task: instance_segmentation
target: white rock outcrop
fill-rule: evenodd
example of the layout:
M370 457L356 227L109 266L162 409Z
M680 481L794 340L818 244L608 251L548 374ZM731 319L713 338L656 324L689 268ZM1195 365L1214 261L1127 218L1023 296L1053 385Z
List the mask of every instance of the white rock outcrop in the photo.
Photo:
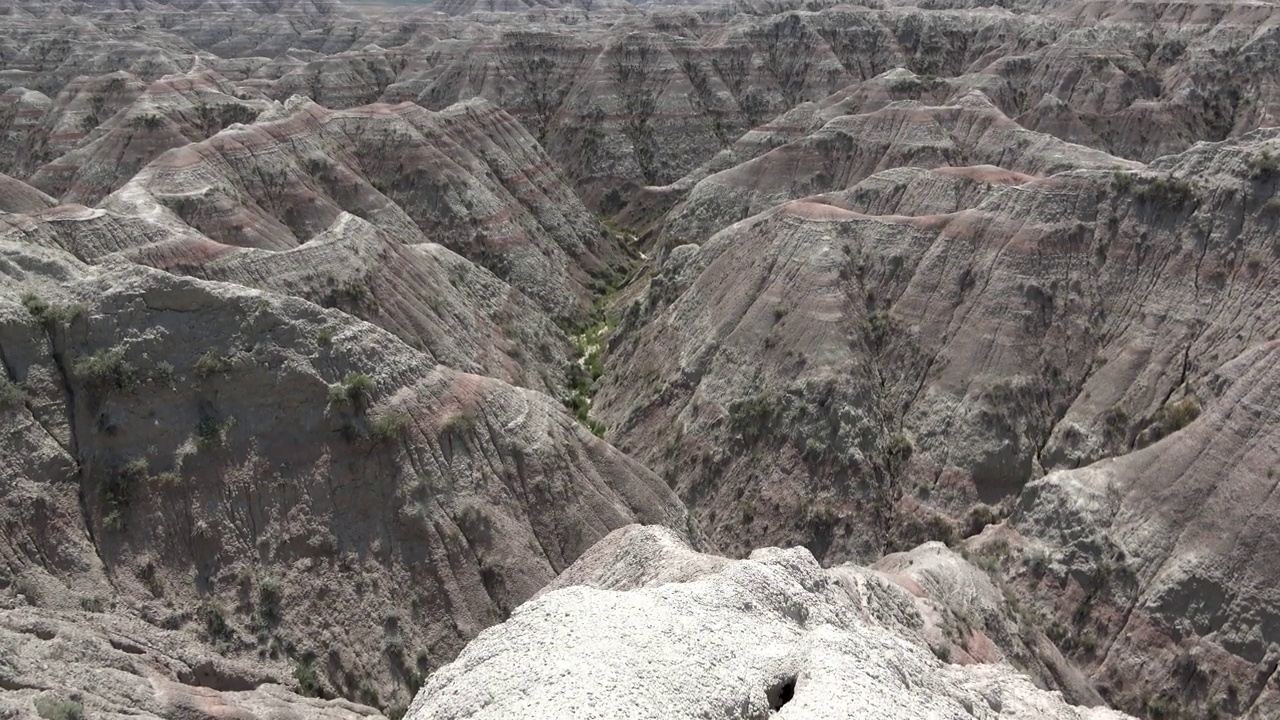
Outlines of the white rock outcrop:
M1128 717L1110 710L1069 706L1058 694L1040 690L1007 665L958 666L941 662L925 647L895 631L914 607L907 599L865 590L852 574L824 571L806 549L763 549L740 561L720 561L690 550L669 530L631 525L607 536L546 592L517 609L509 620L480 634L455 661L431 676L406 715L412 720L572 718L766 718L772 716L798 718L968 719L1001 717L1074 720Z

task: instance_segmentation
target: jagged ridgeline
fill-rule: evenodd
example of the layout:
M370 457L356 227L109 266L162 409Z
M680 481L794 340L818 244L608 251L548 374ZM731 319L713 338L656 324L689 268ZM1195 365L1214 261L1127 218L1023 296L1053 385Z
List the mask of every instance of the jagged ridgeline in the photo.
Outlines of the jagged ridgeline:
M1223 2L740 2L633 4L625 0L372 2L313 0L0 1L0 717L355 718L771 717L1260 719L1280 716L1280 469L1278 262L1280 258L1280 6Z

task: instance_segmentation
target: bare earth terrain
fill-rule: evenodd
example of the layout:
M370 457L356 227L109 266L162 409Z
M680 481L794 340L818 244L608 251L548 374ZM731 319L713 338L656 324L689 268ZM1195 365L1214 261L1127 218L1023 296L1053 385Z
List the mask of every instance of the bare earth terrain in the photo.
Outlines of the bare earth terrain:
M327 0L0 0L0 718L330 719L650 717L1280 719L1280 1L719 0L636 5L624 0L441 0L344 4Z

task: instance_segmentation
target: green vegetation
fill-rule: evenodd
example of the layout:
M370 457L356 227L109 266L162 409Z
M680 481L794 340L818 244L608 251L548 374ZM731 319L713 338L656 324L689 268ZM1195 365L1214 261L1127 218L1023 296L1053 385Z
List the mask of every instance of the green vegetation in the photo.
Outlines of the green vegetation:
M85 717L83 705L75 701L54 696L48 695L36 699L35 706L38 714L46 720L81 720Z
M449 416L442 425L441 430L447 434L455 433L464 434L471 432L475 427L478 420L475 410L472 408L462 408L456 413Z
M21 301L31 315L47 332L51 332L57 328L68 324L84 312L83 307L75 304L67 305L53 305L33 293L29 292L22 295Z
M376 385L372 378L366 374L359 372L349 372L341 382L330 387L329 399L330 403L337 405L349 404L358 410L367 408Z
M774 420L782 415L783 408L781 401L761 395L744 401L728 408L730 426L743 436L744 440L749 442L764 436Z
M318 674L315 669L313 661L305 659L295 660L294 676L299 685L301 694L305 696L317 697L321 695L322 686Z
M322 328L317 334L316 340L319 345L323 347L328 347L332 345L334 337L334 334L332 330L328 328Z
M590 417L591 403L604 372L603 357L608 335L617 326L617 319L608 316L604 311L616 292L618 278L611 281L598 281L591 287L598 297L594 312L595 320L573 337L578 357L569 363L566 373L570 392L562 402L573 414L575 418L597 436L603 436L605 429L604 425Z
M142 113L130 119L129 124L136 129L143 129L147 131L155 131L162 127L164 123L164 117L156 113Z
M1177 720L1183 717L1182 707L1177 698L1168 694L1162 694L1151 698L1145 703L1147 712L1153 720Z
M1134 183L1133 176L1124 171L1116 170L1113 174L1113 183L1117 191L1121 193L1125 193L1132 189Z
M1263 149L1260 153L1248 159L1247 164L1254 178L1260 181L1266 181L1275 177L1280 171L1280 158L1278 158L1268 149Z
M27 398L26 393L19 384L9 379L6 375L0 374L0 410L21 407L25 405Z
M212 417L203 417L196 425L196 443L198 448L207 450L222 446L225 442L227 432L236 425L235 417L228 417L224 422Z
M282 618L282 599L279 582L273 576L265 576L258 581L257 592L257 603L254 615L255 624L260 627L269 627L278 623Z
M371 430L372 436L376 442L385 443L393 441L399 437L409 423L409 417L406 413L395 411L387 411L380 414L373 419Z
M227 622L222 605L215 599L207 599L202 603L197 612L198 617L202 621L204 631L208 640L215 645L230 645L235 639L235 632Z
M1200 416L1201 412L1201 407L1197 399L1192 395L1188 395L1180 400L1169 403L1156 412L1148 429L1148 442L1152 443L1184 428Z
M72 375L82 381L90 390L102 392L114 389L124 391L132 390L140 382L140 373L136 367L124 359L124 349L118 346L108 350L100 350L89 355L76 358L71 365Z
M13 584L14 590L16 594L23 597L28 604L33 605L39 605L43 599L43 595L37 583L29 577L18 577Z
M118 531L125 529L125 512L136 488L145 483L148 478L148 465L145 459L137 458L117 467L110 472L99 488L99 492L103 507L103 523L105 527Z
M219 354L215 350L210 350L201 356L195 363L194 368L198 376L204 378L225 373L232 368L232 362L227 358Z
M1138 187L1134 194L1137 199L1155 204L1159 204L1171 209L1178 208L1196 200L1196 191L1193 185L1186 180L1170 177L1153 178Z

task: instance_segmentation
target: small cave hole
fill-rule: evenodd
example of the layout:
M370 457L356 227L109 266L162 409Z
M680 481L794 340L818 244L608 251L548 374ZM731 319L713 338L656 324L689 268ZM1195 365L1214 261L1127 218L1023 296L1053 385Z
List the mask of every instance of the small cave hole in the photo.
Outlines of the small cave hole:
M795 676L788 676L781 679L766 691L766 693L771 711L777 712L794 697L796 681Z

